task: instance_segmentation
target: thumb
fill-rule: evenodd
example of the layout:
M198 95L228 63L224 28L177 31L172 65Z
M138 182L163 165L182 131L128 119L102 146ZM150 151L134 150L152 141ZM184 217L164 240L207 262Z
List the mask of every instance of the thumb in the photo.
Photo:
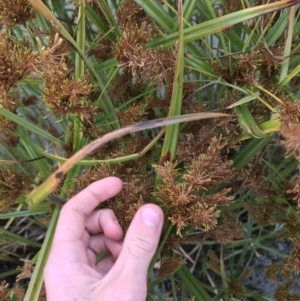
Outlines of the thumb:
M142 293L141 290L146 290L146 284L148 268L150 263L157 248L163 224L164 218L161 208L153 204L147 204L140 208L135 215L130 225L124 240L121 252L111 271L113 270L113 275L117 273L118 277L122 279L124 286L130 290L130 286L133 290L132 293Z

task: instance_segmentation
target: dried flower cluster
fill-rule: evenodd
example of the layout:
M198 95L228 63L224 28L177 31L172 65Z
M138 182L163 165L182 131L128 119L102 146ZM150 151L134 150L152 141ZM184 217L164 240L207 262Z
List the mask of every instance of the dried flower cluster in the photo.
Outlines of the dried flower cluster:
M235 62L231 68L229 60L225 60L225 66L221 65L216 61L212 61L211 65L214 71L218 74L226 81L230 83L234 84L238 86L252 86L256 81L256 72L258 61L258 54L255 50L253 52L242 54L236 57L235 58Z
M119 23L123 29L123 34L115 46L114 55L119 61L121 67L131 71L134 76L138 75L143 82L152 84L157 82L161 85L172 81L175 67L175 57L168 51L161 49L154 50L146 48L145 44L150 41L154 32L153 25L149 18L133 0L127 0L122 5L118 13L118 17Z
M49 110L53 113L58 115L70 113L71 114L83 114L85 118L90 119L96 110L90 106L84 106L85 102L83 101L86 96L90 94L92 86L88 81L86 76L75 80L72 76L72 70L64 62L66 56L70 50L69 46L65 44L65 41L60 38L58 34L52 34L54 37L52 41L47 37L48 47L43 46L41 40L37 38L38 51L34 52L19 42L15 41L13 37L2 33L1 43L3 44L2 53L3 57L0 61L0 96L3 95L3 97L8 93L10 89L16 85L18 81L25 77L38 77L40 74L45 80L44 98ZM35 96L23 97L22 105L34 105L37 100ZM12 109L3 104L9 102L6 100L1 102L3 107L11 111ZM1 69L3 74L1 77ZM18 108L15 105L14 109Z
M299 122L300 118L300 103L296 100L292 101L286 101L283 105L280 113L281 117L281 125L280 132L283 137L282 143L290 156L292 154L298 158L299 158L300 144L300 126Z
M33 274L34 267L32 263L32 262L29 261L24 267L19 267L18 269L22 271L20 272L22 273L18 274L17 278L17 282L19 282L23 279L30 278L32 277L32 272Z
M82 114L84 118L88 120L92 118L97 109L88 104L85 100L90 93L92 89L92 85L90 84L85 76L77 79L73 78L70 70L65 63L61 65L59 70L52 68L47 71L43 72L44 78L44 100L48 107L51 112L58 116L70 114Z
M47 40L48 46L44 46L39 38L37 38L38 50L38 56L35 52L35 59L31 68L31 71L37 71L44 79L44 93L43 98L50 112L60 117L63 115L72 114L82 114L85 119L88 120L92 119L94 114L98 110L87 101L87 97L91 94L93 86L90 84L87 76L75 79L73 76L73 70L66 62L66 58L71 48L66 44L64 40L60 38L58 34L55 34L52 41L48 36Z
M37 54L27 47L25 42L19 42L10 34L6 30L0 31L0 50L1 48L0 57L0 107L5 109L15 114L18 106L18 90L16 86L18 81L31 74L34 69L34 63L37 57ZM0 129L1 127L0 139L1 143L11 147L16 146L18 139L15 133L17 125L10 120L0 115Z
M224 15L227 14L231 14L229 13L235 12L242 9L242 2L240 1L230 0L226 0L228 1L222 1L223 3Z
M163 279L164 279L167 277L169 277L175 273L179 268L185 264L185 260L181 258L175 257L164 257L161 259L161 263L158 275L158 278Z
M300 272L299 256L300 252L299 243L299 221L293 205L286 202L287 196L286 194L291 194L295 201L299 201L298 196L298 179L295 183L295 187L292 183L282 189L275 189L266 184L268 183L259 184L259 178L257 182L250 179L248 182L256 195L256 203L245 202L245 207L254 220L262 226L265 226L279 224L284 224L285 226L277 238L280 239L288 239L292 242L293 248L289 256L280 263L272 264L267 268L266 273L267 278L275 282L282 281L284 282L277 285L274 295L277 300L299 300L299 294L295 294L292 292L297 276ZM259 176L258 172L254 170L253 175L249 175L249 178ZM261 174L261 181L263 177Z
M126 101L130 100L131 105L136 105L141 106L141 104L146 108L149 102L144 101L144 97L140 95L145 91L146 85L141 80L137 78L133 79L131 74L128 70L124 70L119 73L113 81L109 90L109 94L114 101L117 106L122 105Z
M293 200L297 202L297 209L299 214L300 208L300 177L298 176L296 180L293 184L293 189L291 189L287 190L287 193L292 195Z
M28 75L34 70L33 68L34 64L37 54L30 49L23 45L19 42L12 36L5 31L1 31L0 34L0 50L1 48L0 57L0 96L5 95L11 87L15 86L18 81Z
M207 232L207 236L222 244L227 244L235 240L235 239L239 239L244 237L244 232L242 228L242 223L238 222L234 214L229 211L224 211L221 215L221 219L222 221L218 223L218 225L212 229Z
M266 200L265 200L255 206L249 202L245 202L245 207L253 219L262 226L270 225L275 224L280 219L282 222L281 216L284 212L282 206L274 204L273 202Z
M272 264L267 268L266 272L266 276L270 281L278 283L274 293L274 298L279 301L280 300L299 300L299 293L294 293L294 289L297 284L297 279L299 272L299 245L297 244L294 251L289 255L289 257L279 264Z
M293 300L297 301L300 300L299 298L299 294L291 292L291 289L293 285L294 284L290 282L292 281L290 281L284 284L279 284L275 291L274 296L275 299L278 300Z
M123 28L125 28L134 24L135 24L139 26L143 24L141 23L147 23L149 27L153 25L153 22L151 17L145 13L141 6L138 5L135 1L131 0L124 0L117 13L118 24Z
M27 178L19 171L14 168L9 168L2 166L0 168L0 199L4 201L0 209L0 212L8 212L11 206L18 197L24 194L28 191L30 185Z
M8 119L1 115L0 118L0 125L1 129L0 138L0 142L7 146L12 147L16 146L16 145L18 141L18 137L15 133L16 128L17 124ZM5 92L4 95L0 96L0 107L9 111L15 113L17 108L17 103L11 96L5 95Z
M216 61L212 61L211 65L213 70L218 74L226 81L230 83L234 84L238 86L248 86L253 87L258 82L264 84L268 87L271 87L270 82L273 76L277 75L280 66L282 62L282 55L283 49L280 47L274 47L270 49L262 48L257 50L253 50L233 57L231 60L225 58L223 65Z
M19 283L15 284L11 291L13 292L15 296L18 301L24 300L26 292L24 288L19 284L17 284ZM43 300L38 300L41 301Z
M261 57L262 55L260 67L261 75L266 78L266 81L271 78L272 75L276 75L283 59L282 55L283 51L282 47L277 46L279 47L272 47L269 49L263 49L261 52Z
M162 166L154 165L155 170L162 182L158 189L154 194L163 205L169 211L169 220L176 226L178 235L186 226L191 225L197 229L202 229L205 231L215 228L220 212L218 208L228 204L233 200L229 195L230 189L225 188L216 193L207 195L205 192L214 187L219 183L224 182L232 177L231 161L223 161L220 154L220 150L224 147L220 137L212 139L206 151L197 155L190 153L192 157L186 166L187 171L183 174L181 182L179 179L179 171L176 163L167 162ZM190 148L196 143L191 141Z
M161 84L169 83L173 79L175 59L171 53L162 49L155 50L147 49L144 44L149 41L152 35L152 29L147 27L147 23L144 23L140 26L130 27L124 31L115 48L114 54L123 68L126 68L132 72L132 74L140 76L142 81L151 83L155 83L157 81Z
M145 111L145 106L140 104L130 106L127 110L117 112L118 117L121 125L123 126L121 127L125 127L134 123L141 121L145 119L146 112Z
M4 281L3 280L0 284L0 300L7 301L11 300L10 299L10 295L9 284Z
M30 77L36 77L42 74L45 79L45 93L55 91L54 98L50 97L49 108L56 114L67 113L71 113L79 111L87 118L93 115L95 109L88 107L84 107L82 103L78 104L81 99L90 93L91 86L85 77L76 81L71 79L70 71L66 66L62 64L62 69L58 68L67 54L67 49L63 43L63 41L56 33L54 37L53 42L48 39L48 48L43 47L39 38L37 38L38 52L31 49L30 44L26 41L19 41L5 30L0 33L0 106L10 112L15 113L20 105L30 105L35 104L37 99L33 96L23 97L23 100L20 99L20 93L17 84L20 80ZM17 124L0 115L0 125L2 130L0 137L1 142L6 145L12 147L17 145L18 138L15 132ZM45 94L44 99L49 99L49 95ZM79 108L77 110L76 104Z
M61 63L64 63L67 59L68 54L70 53L71 47L69 43L65 39L61 38L59 34L53 31L42 32L41 35L47 34L47 35L42 43L41 38L37 37L36 39L38 50L39 55L37 60L36 65L37 70L41 72L46 71L50 68L59 68ZM44 45L45 42L47 46Z
M110 40L106 38L102 38L99 43L94 46L89 52L90 55L94 55L101 63L101 61L105 61L113 57L112 50L113 52L113 44Z
M9 1L1 0L0 3L0 28L4 26L8 27L9 28L16 24L20 24L25 25L27 21L35 17L35 13L32 7L27 0L19 0Z

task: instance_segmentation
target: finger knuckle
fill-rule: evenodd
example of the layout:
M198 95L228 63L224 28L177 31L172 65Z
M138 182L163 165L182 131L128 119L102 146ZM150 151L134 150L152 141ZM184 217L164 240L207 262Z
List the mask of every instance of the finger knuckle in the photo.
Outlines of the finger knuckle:
M137 257L143 257L146 255L144 254L149 254L153 253L154 248L154 244L150 242L152 241L147 240L147 238L139 236L132 236L129 244L128 245L129 252L133 255Z

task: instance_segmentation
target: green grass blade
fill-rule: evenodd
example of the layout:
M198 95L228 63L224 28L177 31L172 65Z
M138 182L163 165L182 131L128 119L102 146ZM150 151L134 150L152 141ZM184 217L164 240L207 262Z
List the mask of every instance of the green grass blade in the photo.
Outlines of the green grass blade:
M235 171L239 170L246 164L256 155L263 149L272 138L274 136L270 136L263 139L252 139L244 145L242 147L238 153L231 158L232 161L233 159L233 164Z
M86 22L85 18L86 16L85 11L86 5L84 0L80 4L78 12L78 17L79 21L77 29L76 40L78 46L84 54L85 49L86 37ZM82 126L83 122L83 118L82 114L74 118L73 149L75 151L79 150L82 145L83 135L83 128ZM78 52L76 52L75 57L75 78L78 79L84 76L85 73L84 68L84 61ZM83 99L80 104L83 105Z
M177 116L181 114L182 102L183 81L184 63L184 52L183 35L182 4L180 0L178 2L178 15L179 31L178 50L176 62L176 66L173 85L172 95L170 108L168 117ZM177 151L177 146L179 134L179 124L169 126L167 129L161 154L160 163L162 164L167 161L171 162L175 159Z
M266 137L265 133L260 130L257 124L251 114L247 106L248 105L241 105L235 108L236 112L239 116L238 120L241 127L245 132L255 138L264 138Z
M51 250L52 241L54 236L56 226L59 216L60 211L60 207L56 206L52 215L50 223L42 246L39 252L37 261L35 267L34 271L29 284L24 301L38 301L39 299L40 291L42 287L43 283L43 278L44 268L46 264L49 254ZM72 179L78 175L80 169L76 168L67 175L62 191L66 191L72 184ZM63 199L65 196L63 192L58 196Z
M135 2L141 6L149 16L151 16L162 28L168 32L168 33L173 32L174 21L172 17L166 12L160 4L155 0L147 1L149 0L135 0Z
M258 124L258 126L259 130L265 134L266 136L270 136L268 135L271 134L278 132L280 129L280 120L278 119L274 119ZM247 133L243 132L239 137L239 141L245 140L248 139L253 138L253 136Z
M9 240L14 241L25 244L26 245L34 247L41 247L42 244L38 242L25 238L10 231L6 230L2 227L0 227L0 236L3 237L4 237Z
M1 213L0 216L0 220L4 220L12 218L29 217L35 215L45 214L47 212L43 211L37 212L33 212L28 210L24 210L22 211L18 211L5 213Z
M51 246L55 231L55 227L59 216L60 208L56 206L51 219L43 244L39 253L37 262L27 290L25 296L24 301L38 301L39 299L40 291L42 287L44 279L43 274L45 265L49 255L51 248Z
M276 3L267 4L255 7L249 8L239 11L211 20L202 23L185 29L183 33L184 37L184 44L218 32L223 30L236 24L241 23L247 20L258 17L264 14L283 9L296 4L300 2L299 0L292 1L285 0L281 1L277 1ZM173 47L178 39L178 32L167 35L169 36L160 38L148 43L147 46L153 48L160 46L162 46L166 48Z
M288 18L288 10L284 10L276 22L272 27L268 33L265 38L267 44L270 45L274 45L276 42L286 29Z
M33 133L34 133L40 136L41 137L46 139L58 145L62 145L63 142L60 140L54 137L50 134L44 131L40 128L29 122L23 118L22 118L11 112L3 108L0 108L0 115L1 115L10 120L21 126L21 127L26 129Z
M179 277L184 283L189 290L193 297L194 295L197 301L212 301L212 299L207 293L201 285L199 285L199 281L192 275L186 266L182 266L176 273Z
M190 0L188 1L184 1L183 6L183 19L187 21L189 21L195 12L195 9L198 2L197 0Z
M286 38L284 51L283 55L285 58L281 65L280 75L279 80L279 82L283 81L283 80L288 74L290 59L291 50L293 41L295 19L296 7L294 6L289 9L288 20L288 25L287 36Z
M248 95L244 97L238 101L228 106L227 109L239 106L247 103L257 98L258 95L252 94L250 95Z
M110 41L115 42L116 42L116 35L112 32L114 31L110 31L108 26L106 24L101 18L90 5L86 4L86 15L89 20L102 32L106 32L105 33L109 32L106 36Z
M113 28L113 30L115 37L120 37L121 35L121 34L117 26L115 18L113 14L112 15L112 10L111 10L106 2L106 1L101 0L97 0L97 3L103 14L108 22L110 26L110 28Z

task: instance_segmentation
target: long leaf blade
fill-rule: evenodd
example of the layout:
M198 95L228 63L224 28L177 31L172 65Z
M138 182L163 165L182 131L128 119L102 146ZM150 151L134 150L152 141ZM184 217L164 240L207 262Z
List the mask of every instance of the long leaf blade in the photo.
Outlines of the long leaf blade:
M48 179L38 187L33 190L27 197L26 201L30 207L34 207L38 204L54 191L67 173L75 164L84 158L102 145L112 140L126 135L132 133L149 129L185 122L202 119L205 119L221 117L229 117L230 115L222 113L206 112L201 113L189 114L173 117L157 119L135 124L121 129L116 130L105 135L91 142L76 153L63 164L58 170L48 177Z
M188 28L184 29L184 42L187 43L218 32L223 30L234 25L245 21L251 19L258 17L262 15L289 7L300 3L300 0L285 0L283 1L276 1L276 2L246 9L222 16L218 18L204 22ZM147 44L150 47L157 47L162 45L163 47L168 48L174 46L178 38L178 32L167 35L168 36L157 39Z

